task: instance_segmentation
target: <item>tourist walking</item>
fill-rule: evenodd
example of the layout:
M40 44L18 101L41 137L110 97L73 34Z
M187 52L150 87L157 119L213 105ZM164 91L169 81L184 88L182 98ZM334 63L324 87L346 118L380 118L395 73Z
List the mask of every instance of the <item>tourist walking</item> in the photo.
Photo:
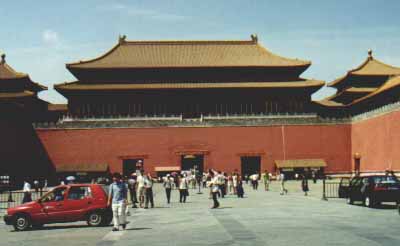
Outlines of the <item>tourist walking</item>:
M144 207L145 191L145 182L144 171L140 169L139 174L137 177L137 187L136 189L139 193L139 207L142 208Z
M211 180L209 183L211 190L213 202L213 206L212 209L218 208L220 205L217 198L219 191L219 182L218 175L216 175L211 169L209 173Z
M186 177L186 175L182 175L181 173L179 181L179 189L180 197L179 202L182 203L186 203L186 198L188 194L188 181Z
M244 194L243 182L241 177L239 175L237 183L237 195L239 198L243 198Z
M39 182L36 178L33 183L34 185L35 192L38 193L39 191Z
M31 191L31 186L29 182L25 180L24 182L23 189L24 195L22 200L22 204L29 202L33 201L32 200Z
M221 198L224 198L226 192L225 187L225 178L224 174L220 171L218 171L218 176L217 174L219 188L220 192L220 194Z
M309 195L308 194L309 189L308 184L308 180L305 174L303 174L302 177L301 186L305 196Z
M234 172L232 176L233 190L233 192L236 196L237 192L238 178L238 173Z
M258 174L254 174L250 176L251 181L253 189L253 190L257 190L258 188L258 178L259 178Z
M227 190L230 195L234 193L233 190L234 189L233 184L233 174L229 174L227 178Z
M136 173L132 173L130 178L128 180L128 186L130 197L130 199L132 204L132 208L137 208L137 206L136 204L138 203L137 198L137 194L136 190L137 186L137 177Z
M173 179L168 173L165 178L164 176L164 180L163 185L165 189L166 193L167 200L167 204L170 204L171 193L172 187L173 189L174 181Z
M113 227L112 231L118 231L120 224L124 230L126 227L126 216L127 190L127 185L122 179L121 175L118 173L113 173L113 182L110 186L109 189L108 206L112 205L111 206L113 215Z
M149 202L152 208L154 208L154 203L153 188L152 190L153 184L153 180L150 173L148 173L146 177L145 175L145 185L144 183L145 191L145 209L148 209Z
M283 195L288 193L287 189L285 187L285 177L284 173L280 173L279 178L280 178L281 190L280 194Z
M313 169L312 173L312 177L314 185L315 184L317 183L317 176L315 171Z
M266 170L265 170L262 176L263 182L264 182L265 190L266 191L270 190L269 189L269 180L270 182L269 176L269 172Z

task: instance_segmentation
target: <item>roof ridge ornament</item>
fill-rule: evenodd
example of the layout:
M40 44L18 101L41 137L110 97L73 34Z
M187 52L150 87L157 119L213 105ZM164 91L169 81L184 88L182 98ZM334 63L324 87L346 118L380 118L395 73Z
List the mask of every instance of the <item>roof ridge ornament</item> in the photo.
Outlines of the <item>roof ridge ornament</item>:
M373 55L372 57L373 52L372 49L369 49L368 52L368 57L371 61L373 59Z
M0 61L1 64L5 64L6 62L5 57L6 59L6 55L4 52L1 56L1 63Z
M254 43L258 43L258 38L257 34L251 34L251 39Z
M122 44L126 42L126 35L119 35L118 42L120 44Z

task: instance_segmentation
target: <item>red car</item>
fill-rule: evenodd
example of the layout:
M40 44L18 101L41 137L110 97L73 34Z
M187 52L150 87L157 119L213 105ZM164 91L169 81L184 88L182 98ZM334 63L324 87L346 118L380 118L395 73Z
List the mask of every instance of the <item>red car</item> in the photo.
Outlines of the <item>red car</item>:
M26 230L32 227L39 228L45 224L66 222L85 221L91 226L105 226L110 224L112 219L112 211L107 205L107 194L101 185L95 184L73 184L69 185L64 185L56 187L52 190L41 197L40 199L11 208L7 209L7 213L4 217L4 220L7 225L13 225L16 231L21 231Z

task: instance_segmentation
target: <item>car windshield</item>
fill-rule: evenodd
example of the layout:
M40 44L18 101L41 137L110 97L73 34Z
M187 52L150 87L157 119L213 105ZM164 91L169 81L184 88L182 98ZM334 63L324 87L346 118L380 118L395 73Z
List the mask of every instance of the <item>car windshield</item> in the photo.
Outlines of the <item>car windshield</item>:
M53 190L45 195L40 199L43 202L60 201L64 200L64 196L66 189L67 188L63 187L61 188L57 188Z

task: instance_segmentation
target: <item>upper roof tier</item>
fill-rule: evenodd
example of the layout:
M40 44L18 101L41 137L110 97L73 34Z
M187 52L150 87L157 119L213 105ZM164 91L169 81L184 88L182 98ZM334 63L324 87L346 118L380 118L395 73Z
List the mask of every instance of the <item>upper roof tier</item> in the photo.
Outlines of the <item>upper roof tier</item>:
M95 69L126 68L173 68L196 67L304 67L304 71L312 62L286 58L273 54L258 43L257 36L251 35L252 39L244 41L126 41L126 36L120 37L118 43L109 51L97 58L90 60L67 64L67 68Z
M28 74L22 73L15 71L12 67L7 64L6 59L6 55L2 53L0 63L0 90L6 91L12 89L14 92L16 88L19 88L21 92L25 90L37 92L44 90L47 90L47 87L41 85L31 80Z
M376 59L372 56L372 52L373 51L369 50L367 59L358 67L352 70L348 71L346 75L337 79L332 82L328 84L328 86L337 87L342 87L344 83L347 83L344 81L348 81L350 77L355 76L385 76L400 75L400 69L399 67L395 67L384 63Z

